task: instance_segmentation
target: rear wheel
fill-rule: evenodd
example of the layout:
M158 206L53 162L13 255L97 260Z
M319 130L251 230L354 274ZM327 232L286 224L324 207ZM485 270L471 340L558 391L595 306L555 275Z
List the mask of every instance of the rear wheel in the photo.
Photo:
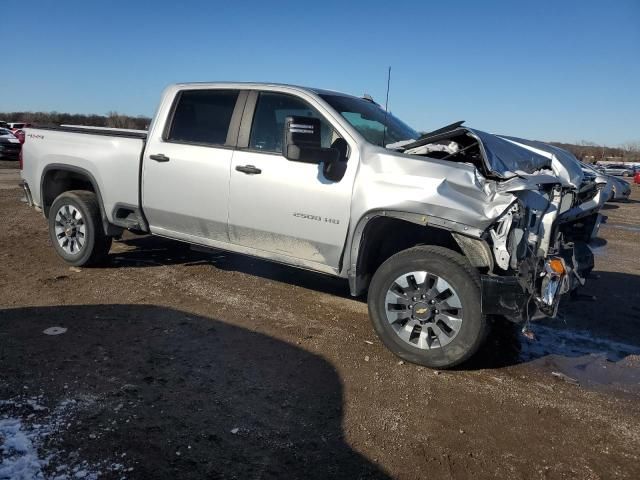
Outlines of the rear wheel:
M62 193L54 201L49 212L49 231L52 243L57 253L68 263L75 266L86 266L95 265L104 261L111 246L112 238L105 235L97 197L93 192L77 190Z
M378 336L389 349L404 360L434 368L449 368L459 364L470 358L479 348L486 336L487 322L481 312L479 275L464 257L446 248L431 246L419 246L401 252L389 258L376 272L370 285L368 301L370 317Z

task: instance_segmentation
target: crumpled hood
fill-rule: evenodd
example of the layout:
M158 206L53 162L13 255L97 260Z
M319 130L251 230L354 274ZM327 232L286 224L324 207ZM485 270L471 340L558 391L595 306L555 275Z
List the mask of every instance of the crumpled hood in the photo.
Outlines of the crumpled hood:
M538 155L546 157L551 161L550 165L555 175L561 180L563 184L567 184L576 188L580 187L584 179L584 173L578 159L570 152L561 148L541 142L528 140L515 137L499 135L498 138L503 139L523 148L530 150Z
M400 142L392 146L410 154L429 156L427 145L432 147L439 142L448 141L459 142L466 137L471 137L476 141L480 149L485 170L495 177L507 180L517 177L528 177L532 175L553 174L563 185L579 188L583 180L583 175L578 161L570 152L544 143L517 138L492 134L464 126L456 125L452 129L445 128L423 136L419 139L414 141ZM465 151L466 147L459 151Z
M504 178L510 178L524 174L533 174L545 169L551 169L552 162L550 158L522 145L518 145L513 142L496 135L491 134L479 130L463 127L469 134L477 139L481 146L487 167L493 173Z

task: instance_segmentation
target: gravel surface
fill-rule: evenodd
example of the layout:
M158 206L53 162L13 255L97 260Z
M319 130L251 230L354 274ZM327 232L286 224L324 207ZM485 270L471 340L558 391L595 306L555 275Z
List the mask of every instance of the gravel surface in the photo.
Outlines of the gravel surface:
M0 262L0 479L13 478L99 478L164 479L187 478L558 478L640 478L640 311L637 301L640 284L640 188L634 185L632 202L608 205L609 224L602 228L596 256L597 277L583 291L597 300L563 303L560 318L533 325L538 341L527 340L513 327L497 324L486 348L473 362L453 371L439 372L402 362L382 347L370 327L365 300L349 298L346 282L233 254L195 252L185 245L162 239L127 235L113 245L109 263L102 268L76 269L64 264L50 247L44 217L22 203L16 176L0 176Z

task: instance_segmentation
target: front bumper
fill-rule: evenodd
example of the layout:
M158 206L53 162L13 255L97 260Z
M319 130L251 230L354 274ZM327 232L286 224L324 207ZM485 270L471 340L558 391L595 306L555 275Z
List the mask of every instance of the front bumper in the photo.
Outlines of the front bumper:
M527 306L531 297L526 291L515 276L505 276L481 275L481 310L484 315L498 315L506 317L514 321L518 321L525 318L527 311Z
M503 316L514 322L518 322L543 317L555 317L562 297L566 294L582 286L594 267L594 258L590 248L585 242L577 242L570 248L566 248L558 255L548 257L543 261L527 276L517 275L511 276L481 275L481 312L486 315L498 315Z

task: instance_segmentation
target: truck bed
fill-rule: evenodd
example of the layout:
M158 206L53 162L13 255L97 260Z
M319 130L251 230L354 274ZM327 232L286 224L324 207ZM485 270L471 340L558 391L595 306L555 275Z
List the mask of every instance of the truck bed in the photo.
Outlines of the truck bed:
M25 128L26 139L23 149L23 178L30 187L33 203L41 208L47 194L42 187L47 176L55 175L56 170L71 171L84 174L90 178L101 199L106 217L111 223L118 208L127 207L137 211L139 207L139 185L141 158L147 136L146 132L121 129L108 129L96 127L59 126Z

